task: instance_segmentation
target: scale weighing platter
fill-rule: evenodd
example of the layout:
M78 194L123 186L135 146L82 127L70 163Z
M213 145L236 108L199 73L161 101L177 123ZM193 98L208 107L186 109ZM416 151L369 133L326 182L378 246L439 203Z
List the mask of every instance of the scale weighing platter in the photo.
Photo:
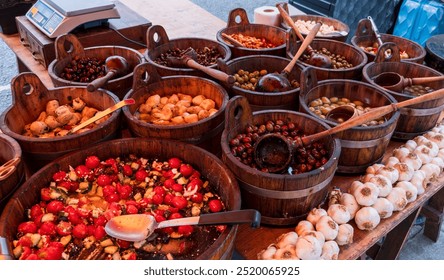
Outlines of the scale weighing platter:
M113 18L121 18L114 4L108 0L76 0L72 1L60 0L38 0L30 9L26 14L26 16L38 29L51 38L55 38L60 35L68 33L80 25L92 22Z

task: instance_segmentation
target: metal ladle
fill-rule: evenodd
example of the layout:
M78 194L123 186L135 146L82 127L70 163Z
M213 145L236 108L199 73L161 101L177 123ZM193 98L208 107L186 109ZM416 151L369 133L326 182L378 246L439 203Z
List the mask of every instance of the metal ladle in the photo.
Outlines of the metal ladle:
M260 77L256 85L256 91L263 92L281 92L291 90L291 84L288 78L288 75L292 70L300 56L304 53L305 50L315 37L322 24L318 22L309 33L307 37L304 41L300 47L298 51L287 66L283 70L281 73L270 73Z
M319 67L324 68L332 68L332 63L331 58L324 54L317 53L310 47L312 46L308 46L307 49L308 54L310 55L310 60L309 58L308 64ZM280 4L275 5L279 9L280 14L286 23L291 26L291 27L302 42L307 39L303 37L298 28L295 24L291 17L289 15Z
M395 72L383 72L373 78L374 82L379 85L389 90L397 92L402 92L405 87L413 85L425 84L430 82L443 81L444 79L444 75L431 77L411 78L407 78Z
M427 94L406 100L398 103L394 103L385 106L374 108L363 114L354 117L338 125L324 131L306 136L300 137L293 141L291 141L279 134L266 134L260 137L254 145L254 160L259 167L264 168L273 173L279 173L287 169L292 160L294 152L298 147L310 145L310 144L323 138L368 122L395 111L401 108L444 97L444 89L440 89Z
M166 220L158 223L153 216L145 214L134 214L117 216L110 219L105 226L106 233L111 236L118 239L135 242L144 240L154 233L156 229L186 225L210 225L233 224L250 223L252 228L257 228L260 226L261 214L256 210L248 209L246 210L237 210L214 213L197 216L176 219Z
M115 55L108 57L105 61L105 65L106 75L102 77L96 79L87 84L87 91L92 92L104 86L111 79L116 76L121 76L126 75L129 69L128 63L126 59L121 56Z

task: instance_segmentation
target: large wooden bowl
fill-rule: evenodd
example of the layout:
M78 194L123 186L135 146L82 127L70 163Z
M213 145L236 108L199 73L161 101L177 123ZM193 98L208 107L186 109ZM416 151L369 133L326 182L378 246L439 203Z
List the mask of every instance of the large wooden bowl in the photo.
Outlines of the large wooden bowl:
M217 157L196 146L176 141L148 139L144 138L129 138L105 142L64 156L49 164L28 179L13 195L0 218L0 236L11 242L16 238L17 228L24 218L26 209L39 202L41 189L49 186L53 174L60 170L69 170L69 166L83 164L86 157L94 154L100 158L118 157L131 154L150 159L166 160L172 157L178 157L190 164L201 172L202 176L208 179L211 185L214 186L228 210L235 210L240 209L240 194L236 179ZM200 254L199 259L230 259L234 248L234 241L238 226L228 226L216 240L206 241L201 242L210 242L209 248Z

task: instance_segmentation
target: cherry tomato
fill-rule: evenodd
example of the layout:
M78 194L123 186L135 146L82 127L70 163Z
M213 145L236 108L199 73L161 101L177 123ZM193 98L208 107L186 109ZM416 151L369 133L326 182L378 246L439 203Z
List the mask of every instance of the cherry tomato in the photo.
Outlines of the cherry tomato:
M158 205L163 203L163 196L159 194L157 194L157 193L153 195L152 200L153 203Z
M84 165L80 165L75 168L75 170L76 174L80 177L86 177L90 174L91 170L87 167Z
M98 185L103 187L107 185L110 185L112 181L111 182L111 178L108 175L102 174L97 177L97 183Z
M33 205L30 210L30 219L33 220L38 216L44 213L43 212L43 211L40 205L36 204L37 205Z
M174 197L173 197L171 202L172 206L177 208L179 209L183 209L188 206L188 202L186 198L182 196L176 196Z
M170 170L164 171L162 172L162 176L167 179L170 179L174 177L175 175L171 169Z
M168 205L171 205L173 197L175 197L173 194L167 193L164 198L164 203Z
M57 225L56 227L56 231L58 235L62 236L66 236L71 234L72 232L73 227L71 223L69 222L64 221L60 221Z
M118 244L120 248L127 249L130 247L131 243L131 242L124 240L117 239L117 244Z
M50 201L51 199L51 192L52 192L50 188L42 188L40 192L41 199L44 201Z
M138 208L134 205L130 205L132 204L128 205L127 204L126 211L129 214L137 214L138 212Z
M105 227L100 225L95 227L94 234L93 234L96 240L100 240L104 238L106 236L106 232L104 228Z
M201 180L197 178L192 180L187 184L186 190L187 189L188 191L192 191L196 189L196 191L198 191L202 188L203 184L202 180Z
M119 199L121 199L119 194L118 193L115 193L105 196L105 200L110 203L113 202L117 202L121 200Z
M194 227L190 225L182 225L184 226L179 226L178 229L178 233L183 234L185 236L189 236L193 233Z
M87 230L87 226L84 224L83 223L75 225L73 229L72 234L75 238L83 239L83 238L87 237L88 232Z
M176 219L184 217L179 213L178 212L176 213L172 213L169 218L170 219Z
M173 191L174 190L176 192L180 192L182 193L184 188L183 187L181 184L175 183L177 184L175 184L171 187Z
M52 222L43 222L38 230L38 233L42 235L56 236L56 225Z
M165 196L166 192L164 188L159 186L155 186L157 187L154 187L153 191L157 194L161 195L163 197Z
M129 177L133 175L133 171L130 165L127 164L123 166L123 173L124 175Z
M65 179L67 174L66 173L65 171L59 171L55 173L54 173L52 177L53 181L58 182L59 182Z
M98 216L98 217L94 219L94 225L99 226L105 226L105 225L107 222L107 220L105 216L102 215Z
M202 193L196 193L194 194L190 197L190 200L195 203L201 203L203 201L203 197Z
M221 211L223 207L222 202L218 199L214 199L208 202L208 204L209 208L211 212L219 212Z
M64 203L58 200L52 200L47 204L46 211L49 213L57 214L65 208Z
M140 182L144 182L147 177L148 177L148 173L147 171L143 169L140 169L136 171L135 175L135 179Z
M175 169L179 168L182 162L179 158L173 157L175 158L170 158L168 161L169 166L172 168L177 168Z
M181 164L180 168L180 172L184 177L188 177L192 175L194 171L193 167L191 165L187 164Z
M116 187L112 185L107 185L103 187L103 196L105 197L110 195L113 194L117 193L117 187Z
M36 233L37 231L37 225L32 221L27 221L19 224L18 228L18 232L26 234L27 233Z
M97 168L100 164L100 159L96 156L88 156L85 160L85 166L89 168L89 169L93 169Z
M172 186L177 182L174 179L170 178L166 180L165 180L164 184L165 188L169 189L173 187Z

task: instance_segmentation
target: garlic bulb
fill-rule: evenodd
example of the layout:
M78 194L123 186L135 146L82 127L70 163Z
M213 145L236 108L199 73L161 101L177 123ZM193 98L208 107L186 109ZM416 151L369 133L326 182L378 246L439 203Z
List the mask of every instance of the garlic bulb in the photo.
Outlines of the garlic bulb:
M351 219L350 214L345 206L344 206L340 204L333 204L329 206L327 211L328 215L329 216L338 224L344 224L348 222Z
M257 256L259 260L271 260L273 259L275 254L277 250L276 246L273 244L269 245L267 248L258 253L258 256Z
M301 220L297 225L295 228L295 232L296 232L298 236L302 236L306 231L312 231L315 229L313 224L310 222L306 220Z
M416 136L414 139L413 137L413 141L414 141L419 145L417 146L422 145L425 143L430 142L430 140L428 139L423 135L420 135Z
M393 211L400 211L400 210L404 209L407 204L406 191L402 188L393 188L389 195L386 197L393 205L394 206Z
M428 139L424 136L418 136L413 139L418 145L418 146L422 146L423 145L430 149L430 155L431 157L435 157L438 154L439 148L437 144Z
M439 166L441 171L443 171L444 165L444 160L442 158L438 157L434 157L431 162L433 164L435 164Z
M370 182L367 182L356 188L352 194L355 198L359 205L364 206L372 206L378 197L379 193L379 189L375 184Z
M327 241L330 240L334 240L336 237L338 233L338 224L329 216L322 216L318 221L315 226L316 230L322 233Z
M411 152L409 149L404 146L402 146L393 150L393 156L397 158L401 161L403 157L404 157Z
M398 180L401 181L408 181L412 178L414 170L413 167L405 163L402 162L395 164L393 167L398 170L399 174L399 176Z
M413 152L417 146L418 145L415 141L411 140L407 140L405 144L404 143L404 147L405 147L411 152Z
M308 236L303 236L298 238L296 245L296 256L302 260L315 260L320 258L322 251L322 247L319 242L315 237L311 235L306 235Z
M399 160L398 157L392 156L390 157L386 160L384 161L384 165L387 166L392 167L396 164L400 162L400 158Z
M362 186L364 184L360 181L355 180L355 181L352 182L349 188L348 192L351 194L353 194L357 188Z
M297 232L291 231L280 235L277 239L276 242L276 246L279 248L283 248L287 246L288 245L296 245L296 242L298 238Z
M444 159L444 148L442 149L440 149L437 156L438 157L442 159Z
M339 203L339 199L342 194L342 191L337 187L335 187L328 195L328 205L335 204Z
M373 206L377 211L381 219L387 218L391 216L393 213L394 206L393 205L388 199L381 197L377 199L377 200Z
M432 142L436 144L438 144L437 145L439 149L444 148L444 136L443 134L431 131L428 131L424 136Z
M371 178L372 178L377 175L375 174L366 173L365 175L361 176L360 181L363 182L369 182Z
M412 179L410 181L417 189L418 195L420 195L424 193L427 185L426 177L424 171L420 170L416 170L413 175Z
M326 241L322 247L321 259L324 260L337 260L340 250L338 244L334 241Z
M326 240L325 241L325 237L321 232L317 231L306 231L303 236L310 235L316 238L319 242L320 246L324 246L322 245L324 244Z
M306 219L314 225L316 224L320 217L327 215L327 211L322 208L313 208L308 214Z
M372 207L363 207L356 213L355 218L355 222L357 226L360 230L373 230L380 222L380 217L376 209Z
M423 164L421 160L416 153L412 152L405 157L401 159L402 162L410 166L411 166L414 171L418 170L422 165Z
M375 175L372 177L367 181L365 182L370 182L374 184L378 187L379 191L378 197L386 197L390 192L392 188L392 184L390 180L386 177L382 175L378 174L379 175Z
M400 181L395 185L395 189L396 187L403 188L406 192L406 196L408 204L409 203L415 201L417 198L417 193L418 193L417 189L411 182L407 181Z
M349 224L341 224L343 225L339 225L338 232L338 234L335 240L336 241L338 245L342 246L345 245L350 244L353 242L354 228Z
M282 248L278 248L275 253L273 257L273 259L284 260L297 260L299 259L296 252L296 246L294 245L288 245Z
M384 167L386 165L380 164L374 164L372 165L368 167L367 166L366 173L372 174L376 174L378 170Z
M347 193L343 193L340 199L340 204L345 206L350 214L350 219L353 219L355 215L355 214L360 208L360 207L355 198L352 194Z
M417 154L423 164L426 164L431 162L432 158L430 149L424 145L418 145L414 152L415 153Z
M419 169L425 172L426 179L428 182L435 181L438 177L441 171L439 166L435 164L431 163L426 163L428 164L425 164Z
M399 172L396 168L386 166L382 168L378 170L379 171L375 174L379 174L384 176L388 178L391 182L393 185L399 178Z

